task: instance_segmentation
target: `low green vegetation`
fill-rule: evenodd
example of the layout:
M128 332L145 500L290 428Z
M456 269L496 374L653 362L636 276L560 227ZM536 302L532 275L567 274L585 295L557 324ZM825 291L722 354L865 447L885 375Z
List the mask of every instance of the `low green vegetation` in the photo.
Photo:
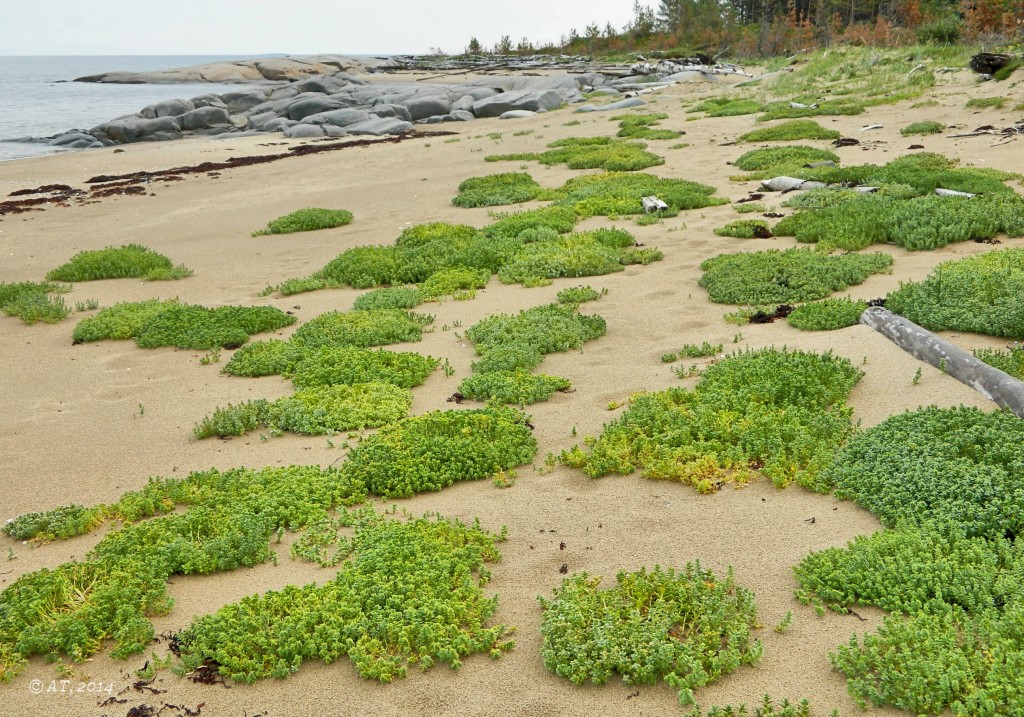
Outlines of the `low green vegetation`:
M485 409L438 411L404 419L386 426L376 433L366 437L350 452L341 470L348 480L365 485L370 492L388 498L410 497L421 492L440 490L458 481L487 479L532 460L538 449L526 415L514 409L503 407L489 407Z
M426 301L437 301L446 296L451 296L457 300L463 300L475 298L476 290L484 288L490 280L491 272L487 269L478 269L462 266L457 266L439 270L426 279L420 286L421 293Z
M742 203L734 203L733 208L736 212L741 214L762 213L767 211L767 207L761 203L755 202L746 202Z
M659 124L661 120L669 118L667 114L661 113L639 113L635 114L619 115L611 118L612 121L619 121L619 130L616 135L621 138L659 140L667 140L680 138L681 133L673 130L659 129L652 129L652 127Z
M812 301L862 282L872 274L890 272L893 261L891 256L881 253L835 255L811 249L795 248L781 251L777 250L723 254L704 261L700 267L703 272L698 284L706 289L712 302L743 305L777 304Z
M832 462L833 455L852 433L851 410L845 406L846 397L863 374L848 361L833 355L770 349L737 353L709 366L693 390L678 388L637 396L621 417L607 424L599 438L586 440L589 450L577 448L562 453L561 460L595 478L612 473L628 474L640 469L646 478L678 481L695 487L700 493L712 493L727 482L745 483L757 470L781 487L793 482L817 491L830 485L818 475Z
M1020 380L1024 380L1024 348L1014 344L1005 350L993 349L975 349L973 353L975 357L992 366Z
M788 323L798 329L809 331L830 331L857 325L861 315L867 308L867 302L848 298L828 298L798 306L786 317Z
M458 193L451 203L460 207L477 207L516 204L538 199L546 198L546 191L528 174L524 172L515 173L513 172L470 178L459 184Z
M688 110L687 113L705 112L710 117L720 117L753 114L764 110L764 105L752 99L740 99L725 97L718 97L705 100Z
M19 317L26 325L41 321L47 323L57 323L70 313L62 297L50 294L63 293L71 290L70 286L47 282L22 282L18 283L0 283L0 311L9 316Z
M1007 103L1008 99L1004 97L986 97L984 98L974 98L970 99L966 102L965 107L982 109L991 108L1001 109Z
M1024 338L1024 313L1017 308L1024 291L1024 248L1011 248L939 264L924 281L906 283L887 297L887 308L933 331L965 331L1009 338Z
M565 235L554 235L545 239L525 244L512 260L499 269L498 278L503 283L520 283L527 287L549 284L553 278L595 276L621 271L628 265L649 263L663 258L661 252L654 249L634 249L635 239L631 234L621 229L605 228Z
M300 389L344 384L349 385L373 382L382 382L405 388L412 388L423 383L439 364L438 359L411 352L398 352L345 345L319 347L308 350L296 351L283 371L278 372L291 378L296 387Z
M559 304L578 304L598 299L607 291L599 292L589 286L578 286L559 290L556 296Z
M525 370L507 371L498 370L473 375L466 378L459 384L459 391L465 398L481 401L493 401L499 404L527 405L549 400L555 392L569 390L572 384L562 377L531 373Z
M901 129L900 132L902 136L924 135L936 134L940 133L944 130L945 125L939 122L932 120L926 120L912 123Z
M305 323L292 335L291 344L310 349L329 346L346 346L369 347L404 342L415 342L422 338L423 328L433 322L433 316L397 309L376 309L378 310L345 312L333 311L324 313Z
M194 426L193 433L196 438L238 436L264 426L275 432L289 432L307 435L331 435L343 431L377 427L394 422L406 416L412 403L412 393L407 389L386 382L366 382L368 383L320 385L306 388L272 402L260 399L215 410L213 414Z
M841 135L839 131L826 129L813 120L793 120L750 131L740 136L738 141L747 142L780 141L813 140L831 140L838 139Z
M396 286L380 288L367 292L356 299L353 304L353 310L396 309L412 309L425 301L422 291L415 285L409 286Z
M662 356L663 363L671 363L683 358L704 358L714 356L721 353L724 348L722 344L713 345L706 341L699 345L697 344L684 344L678 351L664 354Z
M713 707L705 711L698 707L686 715L686 717L813 717L809 701L805 699L795 704L786 699L776 702L771 696L766 694L758 705L748 708L746 704L741 704L738 708L731 705ZM833 710L830 717L839 717L838 710Z
M738 168L747 172L758 172L764 176L785 175L795 174L797 169L801 168L806 164L825 161L838 162L840 158L834 152L804 145L786 145L788 146L773 147L750 150L739 157L734 163Z
M803 118L817 116L858 115L864 112L867 105L862 101L851 99L841 99L843 100L813 102L809 104L805 102L784 101L769 103L764 109L764 113L757 117L757 122L762 122L781 119Z
M52 281L74 282L121 278L141 278L145 280L168 280L185 278L192 275L193 271L181 265L175 267L169 258L143 246L136 244L129 244L118 248L110 247L101 250L83 251L75 255L65 264L48 272L46 278Z
M617 575L615 587L600 590L601 579L581 572L563 580L551 599L539 598L543 612L541 631L543 636L542 655L545 668L579 685L588 682L603 684L617 672L627 684L647 684L662 680L678 693L679 702L685 705L694 703L693 690L736 670L741 665L754 665L762 655L762 644L751 634L758 626L753 592L735 584L731 572L722 580L698 564L687 564L683 571L655 569Z
M254 231L252 236L256 236L310 231L347 225L353 220L353 214L349 211L318 208L304 208L270 221L265 229Z
M956 161L935 153L921 152L900 157L882 165L855 165L844 167L825 166L798 170L794 176L828 183L879 187L881 195L904 199L933 193L936 188L940 188L975 194L996 194L1013 195L1013 190L1003 183L1019 175L988 168L957 167Z
M715 235L738 238L769 238L773 236L766 221L757 219L745 219L731 222L714 230Z
M608 172L601 174L585 175L568 180L560 190L563 196L555 204L570 207L580 216L618 216L644 213L640 197L655 195L668 205L669 210L676 211L700 208L728 203L726 199L712 196L716 190L712 187L683 179L666 179L643 173Z
M295 323L296 318L276 308L267 306L257 307L225 306L212 309L197 305L182 304L176 298L166 301L154 300L118 303L78 322L72 333L74 344L107 339L133 339L140 348L151 348L169 346L184 349L236 348L247 342L250 335L276 330Z
M584 138L568 138L549 143L549 150L539 153L522 153L486 156L485 161L529 161L534 160L546 165L565 164L571 169L601 169L617 172L626 172L635 171L663 164L665 160L646 149L646 145L642 142L628 141L606 137L588 137Z

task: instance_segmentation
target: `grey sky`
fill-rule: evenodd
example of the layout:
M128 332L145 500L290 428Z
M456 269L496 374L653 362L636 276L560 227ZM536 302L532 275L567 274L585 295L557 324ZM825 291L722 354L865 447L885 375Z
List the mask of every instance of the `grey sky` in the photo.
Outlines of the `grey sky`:
M176 0L172 3L128 2L121 0L50 0L8 3L0 20L0 55L233 54L302 53L424 53L437 46L449 53L461 52L473 35L488 49L506 34L515 43L524 36L535 42L556 41L574 27L582 34L586 25L594 21L602 27L609 21L620 30L633 16L633 0L513 0L498 3L485 0L306 0L298 2L259 0L226 3L222 0Z

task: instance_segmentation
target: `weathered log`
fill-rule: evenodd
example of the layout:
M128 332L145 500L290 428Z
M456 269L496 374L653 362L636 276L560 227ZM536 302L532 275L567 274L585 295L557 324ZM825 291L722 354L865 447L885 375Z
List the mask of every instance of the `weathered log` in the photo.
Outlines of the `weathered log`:
M876 330L916 358L926 362L974 389L1000 406L1007 408L1020 418L1024 418L1024 383L1004 372L988 364L899 315L880 307L870 307L861 314L860 322Z

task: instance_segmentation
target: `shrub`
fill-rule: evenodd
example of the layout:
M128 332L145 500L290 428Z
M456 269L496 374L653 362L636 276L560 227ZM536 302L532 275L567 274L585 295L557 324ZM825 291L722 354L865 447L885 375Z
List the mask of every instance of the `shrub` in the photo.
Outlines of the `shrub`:
M322 314L300 327L292 337L292 344L307 348L316 348L330 346L347 346L368 347L403 342L420 341L423 327L434 321L432 316L396 309L376 309L378 310L342 312L334 311Z
M493 400L499 404L511 404L526 405L548 400L556 391L565 391L571 388L571 383L565 378L540 374L532 374L527 371L517 371L490 371L465 378L460 384L459 390L466 398L483 401Z
M408 286L396 286L377 289L368 292L358 297L353 304L353 310L362 311L380 309L411 309L425 301L422 291L415 285Z
M457 196L451 202L458 207L478 207L521 203L539 198L545 191L528 173L502 173L468 179L459 184Z
M808 249L795 248L782 251L774 250L746 253L723 254L704 261L700 267L704 273L698 283L708 291L711 300L717 303L742 304L774 304L811 301L862 282L873 273L889 272L893 261L891 256L882 253L834 255Z
M579 685L589 681L601 685L617 672L628 684L646 684L661 679L678 692L681 705L694 702L693 690L737 669L742 664L752 665L759 660L763 647L750 633L758 627L753 593L735 584L731 572L722 580L696 563L677 573L657 566L651 571L619 572L615 587L600 591L601 578L579 573L563 580L551 600L539 598L543 612L541 630L543 638L542 657L545 667Z
M740 136L738 141L747 142L811 140L831 140L838 139L841 135L839 131L826 129L813 120L793 120L772 126L750 131Z
M939 264L924 281L903 284L887 298L887 308L933 331L966 331L1004 337L1024 338L1024 311L1019 307L1024 290L1024 249L1012 248Z
M353 219L353 214L346 210L335 210L319 208L304 208L268 222L267 228L253 232L252 236L301 232L328 228L332 228L349 224Z
M930 120L911 123L900 130L901 136L925 135L941 133L945 126L939 122Z
M536 453L537 444L531 433L525 414L512 409L493 407L476 410L435 411L394 423L367 437L349 453L341 471L352 481L365 484L370 491L386 498L410 497L417 493L442 489L457 481L484 479L530 461Z
M565 164L571 169L603 169L608 171L623 172L635 171L663 164L665 160L647 150L645 143L627 141L606 137L592 137L588 138L567 138L553 142L548 145L551 149L541 153L524 153L486 156L485 161L522 161L535 160L546 165Z
M61 297L50 297L50 293L61 293L70 291L71 287L47 282L23 282L19 283L0 283L0 308L6 315L19 317L26 325L41 321L48 323L57 323L70 313Z
M587 453L578 448L562 453L561 460L595 478L612 473L627 474L641 468L645 477L680 481L708 494L730 480L744 483L756 469L781 487L793 482L816 491L827 485L819 476L839 446L851 435L850 410L842 404L862 374L847 361L827 353L822 355L772 348L735 354L708 367L692 392L681 388L638 396L618 419L607 424Z
M800 167L808 163L823 161L839 162L839 156L830 151L802 145L781 146L751 150L740 156L734 163L739 169L749 172L782 173L786 168Z
M706 341L699 345L695 344L684 344L677 353L678 358L700 358L713 356L723 351L723 345L719 344L713 345Z
M717 235L738 238L771 238L772 234L766 221L754 219L745 219L731 222L722 227L717 228L713 231Z
M798 306L786 317L788 323L798 329L812 331L829 331L857 325L861 315L867 308L867 302L859 300L852 300L848 298L824 299L823 300Z
M193 271L182 266L175 267L167 257L138 244L130 244L117 248L109 247L101 250L81 251L65 264L48 272L46 278L50 280L72 282L132 277L153 280L180 279L191 275Z
M915 31L918 42L924 44L956 45L960 40L963 27L963 22L956 14L942 16L929 22L923 23L917 27Z
M561 189L565 196L555 203L560 206L571 207L579 216L615 216L644 213L640 197L656 194L673 211L707 207L723 204L728 200L711 196L716 190L712 187L682 179L662 179L649 174L609 172L603 174L585 175L568 180Z
M556 295L558 303L563 304L577 304L598 299L603 294L589 286L578 286L560 290Z

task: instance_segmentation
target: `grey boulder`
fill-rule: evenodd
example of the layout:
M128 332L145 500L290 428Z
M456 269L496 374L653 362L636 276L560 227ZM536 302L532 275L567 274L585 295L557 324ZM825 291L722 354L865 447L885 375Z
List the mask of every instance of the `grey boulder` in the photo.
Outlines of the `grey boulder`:
M288 105L286 113L289 119L297 120L301 120L308 116L342 108L341 103L324 95L316 95L309 97L301 97Z
M411 123L395 118L375 118L346 127L346 131L350 134L357 135L391 135L402 134L409 131L414 127Z
M180 117L179 121L181 129L187 131L206 129L220 125L226 125L230 124L230 117L227 109L214 106L204 106L186 113Z
M365 121L370 119L370 113L366 111L349 108L342 108L307 116L302 120L302 124L332 125L338 127L343 127Z
M231 92L221 95L221 99L231 113L238 114L245 112L267 101L267 93L260 91L252 91L248 92Z
M426 96L414 97L397 103L406 108L414 121L434 116L447 114L451 110L451 105L447 97L440 95L428 95Z
M395 117L405 121L410 122L414 119L408 109L404 105L380 104L370 108L370 114L380 117Z
M105 136L117 143L128 143L150 139L181 138L180 125L175 117L166 117L150 119L137 116L132 116L102 124L89 132L94 135Z
M171 99L154 104L143 108L139 114L143 117L148 119L152 119L169 116L179 116L196 108L194 103L188 100L180 99Z
M500 115L498 119L518 119L536 116L537 113L529 110L511 110Z
M485 98L474 103L474 114L478 117L498 117L509 111L526 110L533 112L556 109L562 105L562 97L560 93L554 90L535 91L519 91L507 92Z

